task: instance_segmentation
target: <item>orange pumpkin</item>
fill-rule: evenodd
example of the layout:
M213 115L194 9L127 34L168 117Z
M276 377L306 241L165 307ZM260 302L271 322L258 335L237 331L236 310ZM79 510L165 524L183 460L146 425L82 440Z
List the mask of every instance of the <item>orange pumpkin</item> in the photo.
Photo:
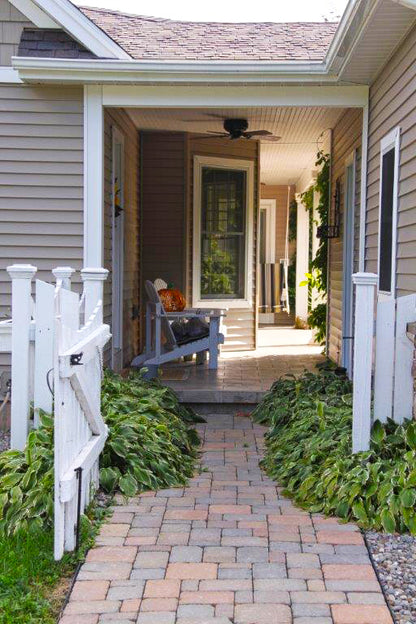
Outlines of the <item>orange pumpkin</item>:
M169 286L168 288L162 289L158 291L161 300L163 305L166 312L178 312L183 311L186 305L186 301L184 296L179 289L174 288Z

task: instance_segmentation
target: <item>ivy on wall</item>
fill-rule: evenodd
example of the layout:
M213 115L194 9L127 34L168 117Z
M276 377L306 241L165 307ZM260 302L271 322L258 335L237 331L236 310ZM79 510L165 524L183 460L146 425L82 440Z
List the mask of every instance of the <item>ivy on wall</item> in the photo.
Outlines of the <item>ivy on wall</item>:
M309 213L309 255L311 259L309 265L309 271L301 285L307 285L309 290L310 311L308 317L308 325L317 330L316 339L320 344L324 344L326 337L326 326L327 304L323 302L313 307L312 296L312 289L315 289L325 300L327 293L328 259L328 238L320 238L320 243L314 258L312 258L312 240L314 216L313 211L313 202L314 192L319 193L319 201L316 211L319 218L315 221L321 224L327 224L329 215L330 169L330 155L319 150L315 165L320 168L315 184L311 185L301 196L305 208Z

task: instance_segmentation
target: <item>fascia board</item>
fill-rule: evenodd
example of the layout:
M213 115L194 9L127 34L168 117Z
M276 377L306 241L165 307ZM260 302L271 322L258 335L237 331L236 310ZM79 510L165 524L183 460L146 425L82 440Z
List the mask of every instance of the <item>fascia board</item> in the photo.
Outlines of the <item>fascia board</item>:
M36 26L40 28L60 28L60 25L56 22L33 2L32 0L10 0L11 4L21 13L26 17Z
M12 66L19 71L19 76L25 81L88 83L95 82L105 83L160 82L180 82L204 83L208 82L237 83L247 82L254 83L304 82L333 83L337 78L328 74L323 63L317 62L298 63L264 62L224 62L186 61L182 62L124 61L109 59L54 59L31 57L13 57Z

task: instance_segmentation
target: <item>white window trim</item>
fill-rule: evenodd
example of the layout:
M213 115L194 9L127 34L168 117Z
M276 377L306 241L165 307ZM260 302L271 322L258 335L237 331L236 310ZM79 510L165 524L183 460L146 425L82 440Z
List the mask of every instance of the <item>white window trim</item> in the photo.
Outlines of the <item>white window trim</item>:
M378 230L378 266L377 270L378 278L377 286L379 298L383 300L390 299L395 297L396 280L397 232L398 194L400 147L400 127L398 126L381 139L380 144L380 166L379 203ZM380 289L379 280L380 282L380 272L381 220L382 173L383 156L394 147L395 153L393 191L392 222L392 246L391 269L391 280L390 291L384 291Z
M194 183L193 206L193 292L192 301L193 307L234 308L251 308L253 304L252 292L253 288L253 236L254 222L253 218L254 190L254 161L226 158L202 156L196 155L194 159ZM245 265L244 298L235 299L202 299L200 291L201 254L201 174L203 166L244 171L247 173L246 180L246 195L247 199L246 214Z

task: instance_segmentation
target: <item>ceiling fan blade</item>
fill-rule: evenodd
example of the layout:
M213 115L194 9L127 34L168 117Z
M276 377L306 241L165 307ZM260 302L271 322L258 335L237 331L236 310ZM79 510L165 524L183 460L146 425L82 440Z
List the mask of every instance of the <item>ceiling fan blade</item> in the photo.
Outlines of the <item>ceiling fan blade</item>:
M225 138L229 139L230 137L231 136L227 133L216 133L212 132L207 135L207 134L202 135L204 136L199 136L199 139L216 139Z
M254 136L268 136L273 134L269 131L265 130L258 130L256 131L248 131L243 133L244 135L245 136L250 138Z
M229 136L229 134L224 132L214 131L206 130L205 133L208 134L220 136Z
M280 136L269 135L271 136L265 136L260 138L260 142L265 143L269 143L278 142L282 139L281 138Z

